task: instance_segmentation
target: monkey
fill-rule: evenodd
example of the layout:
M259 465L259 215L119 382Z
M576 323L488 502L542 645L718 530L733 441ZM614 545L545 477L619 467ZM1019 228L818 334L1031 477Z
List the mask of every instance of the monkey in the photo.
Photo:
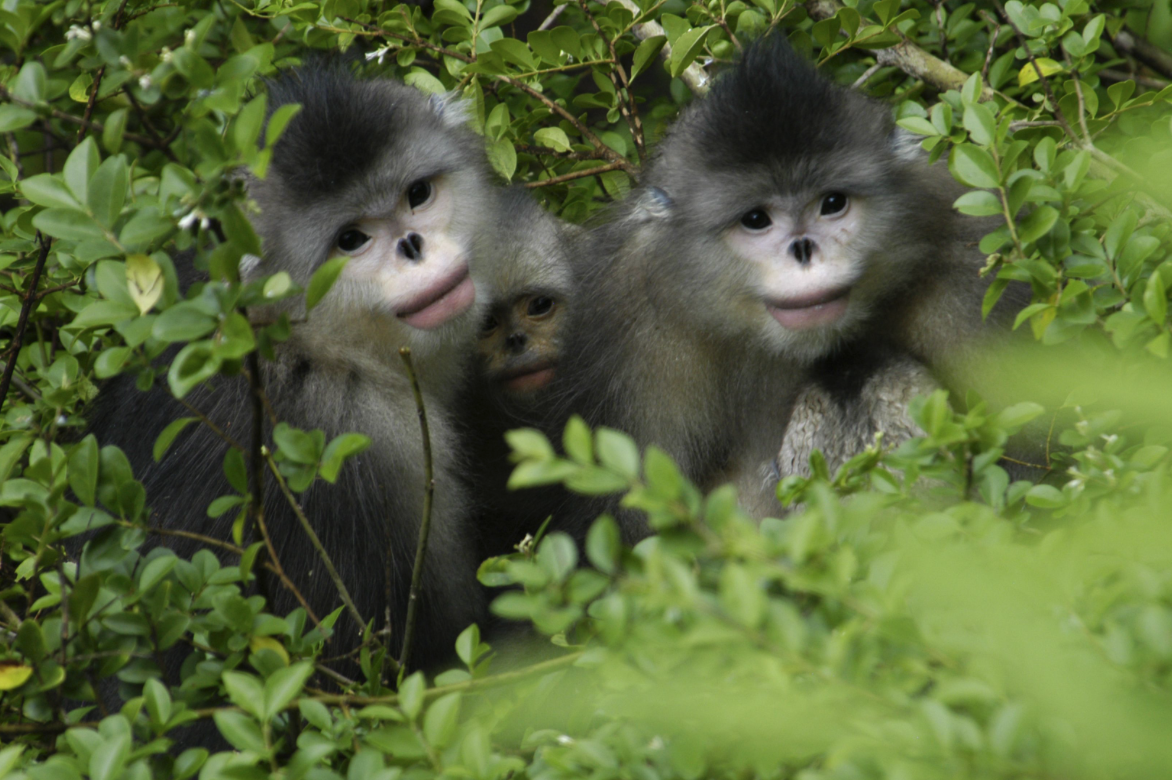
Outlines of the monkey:
M508 404L521 405L549 385L556 371L562 334L561 329L569 302L571 286L571 272L565 257L565 246L573 230L542 209L523 189L511 188L505 196L498 225L502 228L493 242L502 259L495 278L491 280L489 313L481 327L479 350L486 380L497 388L501 400Z
M261 362L262 385L273 416L300 429L323 431L327 440L353 430L370 438L370 447L347 461L335 485L317 479L297 500L351 594L359 615L380 630L390 621L389 651L400 657L415 553L425 500L424 450L411 382L398 351L405 345L411 350L429 424L434 464L434 501L410 666L428 670L451 658L457 633L485 616L485 596L477 580L464 436L455 418L455 400L474 353L496 256L480 237L493 228L502 187L492 180L481 142L465 125L465 109L449 96L427 95L393 79L360 79L344 66L327 63L306 64L267 83L269 110L295 103L302 107L276 143L265 179L247 179L247 192L257 209L250 219L263 242L263 254L240 263L244 281L283 271L304 288L319 265L338 254L350 258L330 291L307 316L300 299L250 310L251 316L270 320L285 312L294 322L289 339L274 346L275 360ZM230 540L232 513L214 519L203 516L210 501L231 491L220 470L227 446L204 425L189 426L159 464L152 460L152 442L171 420L190 413L161 388L138 393L131 375L122 375L102 389L88 424L101 443L121 446L146 489L153 526ZM285 573L320 618L342 605L336 588L277 482L265 475L263 510L270 540ZM216 376L184 399L245 447L251 446L252 399L247 378ZM342 614L327 654L340 656L358 645L363 627ZM268 585L269 610L281 616L299 605L290 592L274 580ZM167 538L180 556L190 556L199 545ZM189 297L215 294L215 282L191 286ZM271 448L273 428L266 412L262 442Z
M474 491L477 498L480 559L509 554L527 536L534 536L550 512L547 505L554 491L520 492L507 490L506 484L511 470L504 434L509 430L539 424L539 412L561 361L565 322L574 304L572 271L569 264L569 247L583 231L546 211L524 188L510 187L502 197L497 224L489 239L500 259L488 287L488 310L481 324L477 366L464 396L462 417L471 429Z
M573 256L582 304L569 314L565 352L544 419L551 436L571 414L630 433L641 446L656 444L675 459L685 477L705 488L727 479L737 485L744 507L759 517L777 510L772 488L761 486L761 470L775 460L798 395L815 365L849 347L855 355L881 348L908 355L933 371L951 372L1005 317L1003 304L986 325L979 307L988 283L978 275L986 260L975 245L989 226L954 212L951 205L963 190L943 165L930 165L916 139L897 127L887 107L828 81L776 34L756 41L727 72L717 77L709 94L688 107L659 145L636 190ZM650 533L643 519L623 511L623 539L636 540ZM598 505L563 521L581 539Z

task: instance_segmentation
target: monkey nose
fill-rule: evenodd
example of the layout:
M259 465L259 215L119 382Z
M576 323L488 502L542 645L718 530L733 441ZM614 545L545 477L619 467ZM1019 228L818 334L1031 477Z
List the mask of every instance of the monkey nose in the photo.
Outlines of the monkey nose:
M423 244L423 238L418 233L412 232L398 242L398 250L403 256L409 260L416 261L422 260L423 256L422 250Z
M794 241L790 247L790 252L802 266L809 263L816 245L810 238L801 238Z
M526 346L528 338L526 332L519 331L509 335L506 339L506 345L509 350L515 353L523 352Z

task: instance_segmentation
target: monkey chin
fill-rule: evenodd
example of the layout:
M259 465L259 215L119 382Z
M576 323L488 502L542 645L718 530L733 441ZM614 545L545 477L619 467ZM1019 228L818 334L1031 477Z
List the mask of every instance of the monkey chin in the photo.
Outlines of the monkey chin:
M397 317L410 326L418 329L429 330L437 328L470 308L475 301L476 293L467 265L462 265L458 271L422 293L405 307L397 312Z
M542 361L544 362L517 370L502 372L498 379L508 395L517 396L528 396L544 388L552 381L555 371L554 363Z
M835 323L848 312L850 300L850 287L834 289L826 292L780 301L769 301L765 304L771 316L781 325L788 330L805 330Z

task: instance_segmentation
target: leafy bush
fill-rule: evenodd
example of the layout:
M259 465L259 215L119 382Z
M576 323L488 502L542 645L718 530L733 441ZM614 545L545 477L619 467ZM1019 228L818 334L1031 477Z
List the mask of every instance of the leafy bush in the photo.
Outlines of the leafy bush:
M0 437L0 556L0 778L307 777L698 777L704 775L832 777L1157 777L1172 764L1172 539L1169 528L1169 208L1172 203L1172 19L1167 2L1091 3L785 0L573 2L553 8L500 0L435 0L431 9L363 0L286 1L8 0L0 8L3 72L0 273L4 414ZM1006 403L928 396L912 411L927 436L886 451L879 443L831 475L815 456L812 477L786 480L778 493L793 508L785 520L748 521L728 487L703 496L659 450L640 453L623 434L570 423L562 457L534 431L513 432L517 486L562 482L585 494L621 492L661 533L632 550L622 549L614 523L603 517L589 533L586 569L569 539L555 532L481 569L487 582L519 585L496 600L498 614L529 621L565 653L503 672L473 626L456 643L463 666L432 681L397 675L375 640L359 653L360 679L345 679L322 650L333 617L312 626L302 611L273 616L250 587L266 559L239 539L211 540L239 561L225 567L207 550L186 561L147 543L146 495L121 452L81 433L100 381L129 372L143 389L159 382L176 396L281 340L289 323L249 322L251 303L302 292L280 275L186 302L179 293L171 254L188 248L226 279L259 243L242 210L241 165L263 174L270 146L292 114L278 111L268 125L260 79L316 50L356 50L371 72L397 75L422 90L461 92L498 174L536 189L550 211L578 222L627 192L666 126L749 39L778 27L836 80L890 102L900 122L974 191L956 204L963 213L1007 217L981 244L995 278L986 306L1011 279L1030 282L1035 300L1018 318L1044 348L996 358ZM356 440L321 441L286 427L275 438L273 466L295 490L334 475ZM1013 481L999 462L1008 435L1033 419L1046 438L1042 481ZM179 726L211 719L237 752L174 748ZM248 473L239 450L224 462L233 492L210 510L248 512ZM181 687L158 681L161 652L191 648ZM159 458L185 425L202 424L197 410L159 437ZM68 555L69 539L101 526L79 560ZM113 680L126 702L115 712L96 693ZM327 267L304 294L315 302L331 282Z

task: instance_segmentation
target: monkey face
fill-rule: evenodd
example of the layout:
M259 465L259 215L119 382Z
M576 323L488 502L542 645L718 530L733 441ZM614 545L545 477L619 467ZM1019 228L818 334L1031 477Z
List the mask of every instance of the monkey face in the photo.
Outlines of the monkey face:
M437 328L467 310L476 298L463 244L451 231L456 198L445 176L419 177L408 184L388 214L366 216L348 223L336 234L334 251L351 258L342 275L342 281L359 284L381 302L380 306L411 327L426 330Z
M865 315L870 296L867 268L872 249L865 237L870 208L869 199L831 188L811 197L774 197L741 213L723 237L734 258L748 266L754 288L765 313L772 319L776 335L790 352L822 351L835 337L855 327Z
M538 292L517 296L510 303L494 307L482 328L479 348L489 379L508 396L515 398L527 397L547 386L553 378L558 356L558 329L564 314L564 306L554 295Z

